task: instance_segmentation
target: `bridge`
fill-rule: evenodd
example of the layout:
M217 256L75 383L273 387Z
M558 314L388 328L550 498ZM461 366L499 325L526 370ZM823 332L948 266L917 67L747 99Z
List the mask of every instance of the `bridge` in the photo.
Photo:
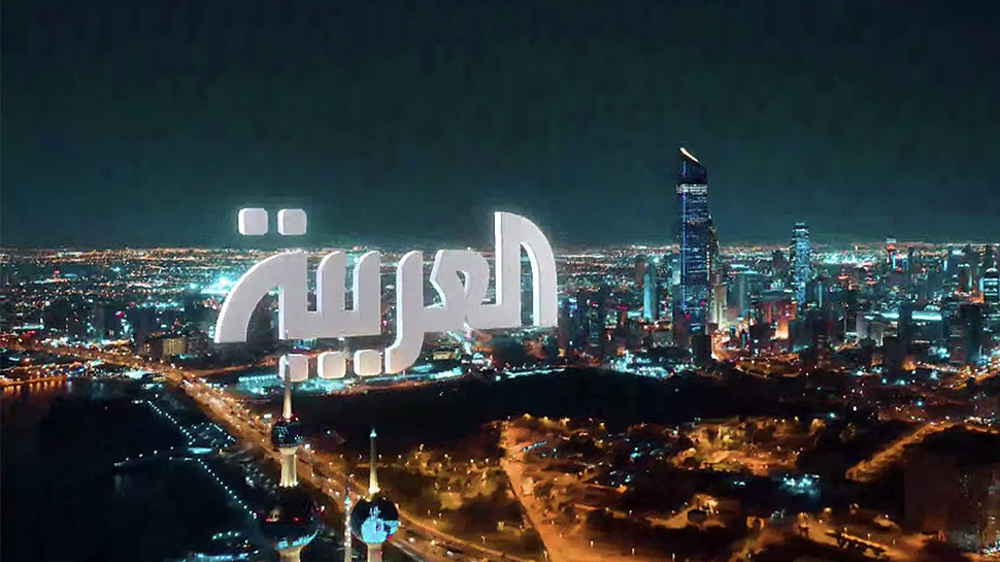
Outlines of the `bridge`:
M827 531L826 535L832 537L836 542L838 547L844 550L860 555L865 555L866 551L871 551L872 555L878 558L884 558L886 555L886 548L880 544L856 536L850 535L841 531Z
M61 375L37 376L26 378L14 379L6 377L0 378L0 387L4 390L26 386L34 386L53 385L65 383L68 379L68 375L62 374Z

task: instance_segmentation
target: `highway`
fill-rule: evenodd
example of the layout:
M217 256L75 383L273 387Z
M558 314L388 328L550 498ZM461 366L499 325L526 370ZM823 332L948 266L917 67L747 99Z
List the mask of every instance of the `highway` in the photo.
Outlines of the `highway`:
M68 355L91 361L98 361L161 374L192 398L213 417L224 423L232 434L242 441L260 447L277 462L279 453L272 447L270 440L270 426L246 407L236 398L204 382L200 377L234 369L199 371L185 370L172 365L148 361L134 355L108 352L92 348L68 346L41 346L30 349L60 355ZM400 510L400 529L390 542L404 552L421 560L438 561L482 560L512 562L528 561L442 532L433 524ZM348 476L339 472L329 472L316 467L332 465L328 459L317 459L315 453L300 449L298 465L299 479L308 483L329 497L333 504L341 508L344 503L341 494L348 482ZM354 490L367 490L367 483L351 479L350 488ZM407 533L408 528L418 533Z

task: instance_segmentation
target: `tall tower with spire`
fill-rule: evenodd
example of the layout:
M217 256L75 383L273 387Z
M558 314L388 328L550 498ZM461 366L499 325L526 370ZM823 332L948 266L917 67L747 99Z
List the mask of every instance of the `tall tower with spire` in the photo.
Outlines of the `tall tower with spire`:
M677 235L679 250L680 285L678 293L674 296L673 317L676 332L679 326L683 326L680 334L685 340L696 334L705 334L707 326L710 295L710 263L709 248L713 225L708 203L707 169L685 148L680 148L679 167L676 187Z
M319 515L316 505L308 493L297 485L296 468L296 451L304 439L300 424L295 418L292 412L291 395L291 383L288 373L284 373L285 383L282 418L272 426L271 439L272 443L281 453L281 474L276 500L270 509L264 513L261 523L261 529L279 555L281 562L299 562L301 552L317 534L319 529Z
M376 441L377 435L375 429L373 428L370 434L370 467L369 490L369 497L376 495L380 490L378 485L377 472L377 462Z
M272 444L278 449L281 455L281 473L279 487L293 487L297 485L296 462L296 451L305 439L299 421L293 416L291 396L291 382L287 372L285 372L283 410L281 419L273 425L271 433Z
M382 562L382 545L398 530L399 520L398 509L391 501L382 496L377 479L377 468L376 433L374 429L370 432L370 472L368 496L358 501L350 514L350 523L353 531L367 546L367 562Z
M345 521L344 528L344 562L351 562L352 550L352 535L350 522L351 506L350 499L349 480L344 491L344 509Z

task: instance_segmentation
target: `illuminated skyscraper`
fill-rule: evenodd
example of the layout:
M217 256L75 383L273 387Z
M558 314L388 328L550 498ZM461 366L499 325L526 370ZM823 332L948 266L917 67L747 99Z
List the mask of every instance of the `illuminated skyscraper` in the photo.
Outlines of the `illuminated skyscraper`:
M716 329L723 328L726 318L726 291L723 282L723 268L719 253L719 244L715 227L711 225L708 250L709 266L709 303L708 322L716 327Z
M782 278L787 274L788 262L784 254L780 249L775 249L772 254L772 272L775 278Z
M997 268L992 267L987 269L982 279L982 291L984 303L992 304L996 304L1000 303L1000 275Z
M980 305L972 303L962 303L954 315L950 320L949 346L950 361L955 364L974 366L979 364L982 358L983 327L984 321L983 309Z
M648 322L654 322L659 320L658 283L655 265L651 264L644 268L643 281L643 319Z
M971 293L974 286L974 280L972 270L970 264L966 263L962 263L958 265L958 285L957 287L959 291L966 294Z
M984 270L988 269L992 267L996 267L996 248L992 245L987 245L984 250L981 269Z
M677 235L680 248L679 262L680 274L680 289L674 299L674 324L687 326L687 335L705 332L709 302L710 280L709 247L712 223L707 196L707 170L687 149L681 148L676 196L678 219Z
M896 243L897 241L895 237L891 236L886 239L886 249L888 265L891 271L895 271L898 265L897 262Z
M789 250L789 254L791 258L791 271L794 296L799 306L803 306L806 300L806 287L812 276L811 261L811 250L808 225L800 222L795 225Z

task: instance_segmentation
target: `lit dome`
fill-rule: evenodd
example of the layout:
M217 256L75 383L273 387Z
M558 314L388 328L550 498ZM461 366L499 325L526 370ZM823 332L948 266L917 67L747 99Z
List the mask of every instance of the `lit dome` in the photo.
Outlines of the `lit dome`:
M277 498L269 510L263 512L260 521L261 532L276 550L303 546L311 541L319 531L319 513L315 503L307 492L299 488L279 488Z
M370 545L385 543L397 530L399 525L399 517L397 507L389 500L377 494L370 499L362 499L355 506L351 513L350 524L353 533L363 542Z
M271 433L271 442L276 447L295 447L303 443L304 436L300 422L297 419L293 418L289 420L280 420L273 425Z

